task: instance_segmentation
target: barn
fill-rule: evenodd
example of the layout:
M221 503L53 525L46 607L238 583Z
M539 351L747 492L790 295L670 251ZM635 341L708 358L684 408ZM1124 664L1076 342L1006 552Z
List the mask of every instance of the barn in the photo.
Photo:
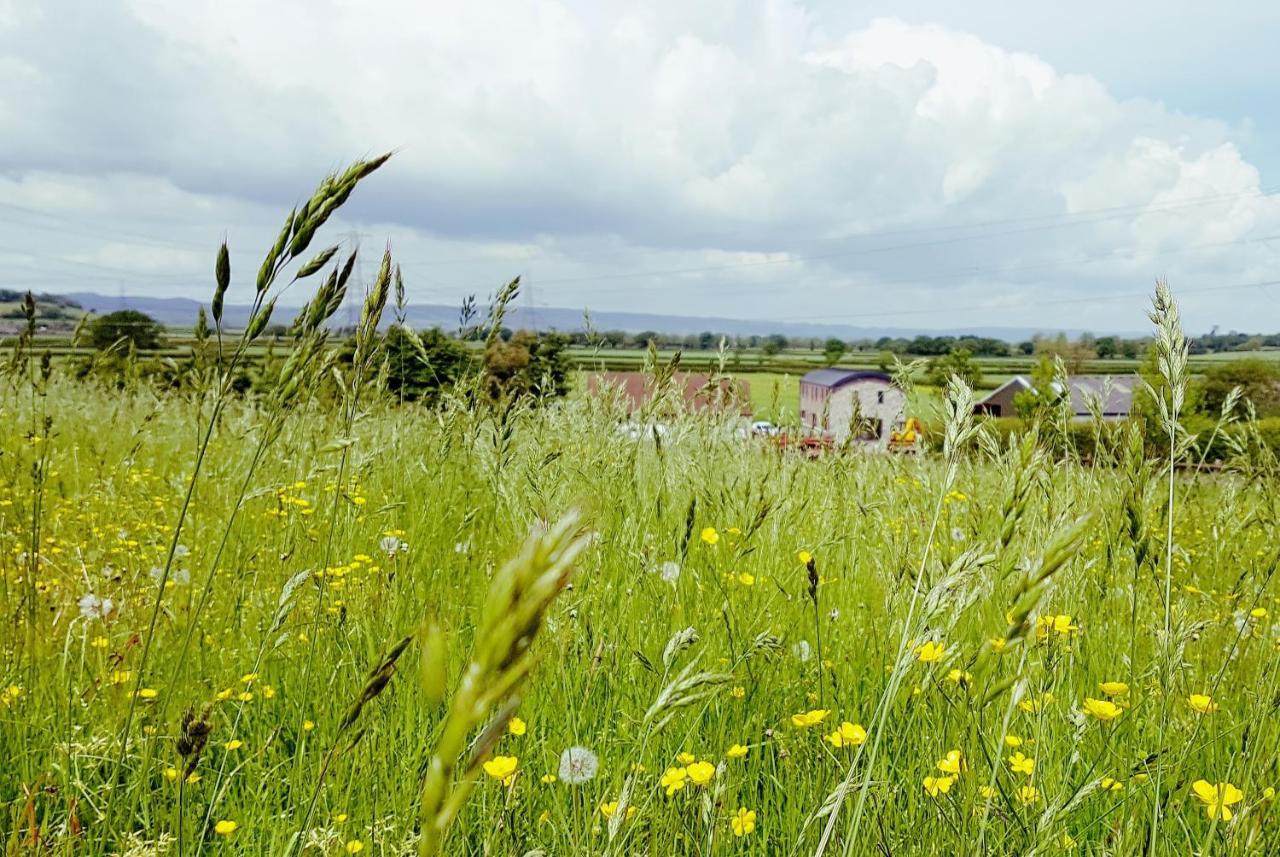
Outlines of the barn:
M1120 420L1128 417L1132 409L1134 390L1140 386L1142 380L1136 376L1120 376L1074 375L1067 378L1066 387L1072 419L1081 421L1091 419L1089 401L1095 401L1104 420ZM1015 405L1016 397L1024 391L1036 391L1033 383L1024 376L1015 376L974 405L974 413L999 417L1017 416ZM1061 383L1055 380L1048 386L1060 397L1063 391Z
M877 448L887 448L891 431L903 423L906 396L888 374L881 372L832 368L811 371L800 379L800 414L802 426L810 432L842 441L850 438Z

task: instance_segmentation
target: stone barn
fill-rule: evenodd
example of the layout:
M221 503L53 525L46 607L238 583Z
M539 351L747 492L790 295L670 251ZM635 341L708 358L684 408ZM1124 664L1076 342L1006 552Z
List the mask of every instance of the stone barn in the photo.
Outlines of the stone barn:
M882 372L832 368L811 371L800 379L800 415L803 428L812 434L829 437L840 443L851 438L870 447L887 449L891 431L903 424L906 400L905 392L893 383L891 376Z

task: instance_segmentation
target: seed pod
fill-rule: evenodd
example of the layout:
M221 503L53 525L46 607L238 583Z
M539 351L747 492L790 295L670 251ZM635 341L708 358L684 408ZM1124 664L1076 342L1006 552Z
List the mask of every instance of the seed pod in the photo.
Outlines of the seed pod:
M271 275L283 253L293 229L297 221L297 213L296 208L286 219L284 224L270 253L265 257L257 279L256 286L258 293L265 292L270 285Z
M224 297L230 282L230 267L228 247L225 240L219 248L215 268L216 289L211 304L211 309L215 324L220 327L223 316Z
M276 298L273 298L270 302L263 307L259 311L251 320L248 328L246 331L246 340L251 341L257 338L262 333L269 321L276 303Z
M436 705L444 698L447 674L446 668L447 656L447 645L445 636L438 622L432 617L425 621L422 636L422 652L420 674L423 691L428 705Z
M335 245L328 248L309 261L300 268L295 276L295 279L302 279L311 276L321 269L336 253L339 248Z

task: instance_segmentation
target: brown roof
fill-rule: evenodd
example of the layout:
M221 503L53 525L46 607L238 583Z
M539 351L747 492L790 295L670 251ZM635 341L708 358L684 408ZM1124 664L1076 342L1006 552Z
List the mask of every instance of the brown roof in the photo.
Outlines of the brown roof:
M671 380L683 398L685 408L698 411L713 407L746 415L751 415L749 382L740 379L720 378L717 384L711 384L709 376L701 373L676 373ZM653 376L643 372L597 372L588 376L588 392L592 395L599 394L604 387L618 390L628 406L629 412L639 409L648 403L655 393Z

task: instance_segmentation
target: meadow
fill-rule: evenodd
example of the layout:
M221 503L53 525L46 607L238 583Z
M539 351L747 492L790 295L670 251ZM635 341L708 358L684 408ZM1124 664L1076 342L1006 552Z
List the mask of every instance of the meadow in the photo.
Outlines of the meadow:
M331 362L323 320L351 270L340 259L295 328L295 343L272 394L235 396L223 381L254 330L202 339L191 390L76 383L19 348L0 389L0 749L0 817L7 854L601 854L1262 854L1280 849L1275 813L1280 687L1276 528L1278 468L1268 447L1239 432L1223 469L1197 467L1196 438L1176 434L1180 389L1186 371L1176 313L1161 289L1155 310L1172 458L1150 459L1135 427L1085 465L1057 442L1056 417L1003 446L969 417L973 395L959 383L947 389L944 432L924 455L837 454L812 460L735 436L712 411L679 416L660 440L621 435L616 401L489 400L462 388L429 409L370 391L378 366L376 324L398 277L388 255L368 292L350 363ZM331 178L287 224L257 289L259 311L269 307L276 277L306 249L307 219L381 163ZM218 258L219 296L231 280Z

